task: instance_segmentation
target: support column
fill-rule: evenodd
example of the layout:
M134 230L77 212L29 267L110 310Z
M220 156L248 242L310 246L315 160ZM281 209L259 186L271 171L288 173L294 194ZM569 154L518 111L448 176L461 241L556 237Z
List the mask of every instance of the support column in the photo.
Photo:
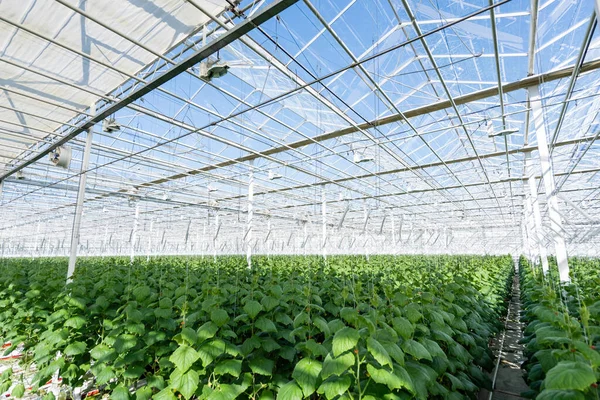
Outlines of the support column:
M538 247L538 253L541 262L544 275L548 272L549 267L547 257L547 251L543 243L543 236L541 214L538 201L536 180L534 176L533 166L533 162L531 158L531 153L525 153L525 172L527 179L527 183L529 190L525 190L526 209L529 209L530 221L530 225L533 229L531 230L534 247Z
M89 164L90 153L93 139L93 126L87 129L86 142L82 162L79 183L75 212L71 237L70 253L67 276L67 283L71 283L73 272L74 274L77 258L78 249L80 238L80 229L83 207L87 177L87 172ZM95 114L95 103L90 106L89 112L91 115Z
M556 195L556 188L551 160L550 159L545 126L544 119L539 90L539 85L529 87L530 101L537 141L540 160L542 176L546 193L548 213L550 219L551 233L554 241L555 251L559 272L560 282L570 282L569 269L561 215L558 207L558 203Z
M135 246L137 241L139 214L139 199L136 203L135 208L134 221L132 235L130 253L130 263L133 264L135 253Z
M326 197L325 192L323 189L322 196L322 254L324 259L328 258L327 257L326 247L327 239L327 220Z
M248 187L247 220L247 226L245 238L246 244L246 254L247 266L249 269L252 268L251 258L252 252L252 248L251 244L253 227L253 208L254 186L254 175L253 160L250 160L249 163Z
M397 244L396 240L395 221L395 216L392 212L391 220L392 238L392 245L394 249L394 253L395 252L396 242Z

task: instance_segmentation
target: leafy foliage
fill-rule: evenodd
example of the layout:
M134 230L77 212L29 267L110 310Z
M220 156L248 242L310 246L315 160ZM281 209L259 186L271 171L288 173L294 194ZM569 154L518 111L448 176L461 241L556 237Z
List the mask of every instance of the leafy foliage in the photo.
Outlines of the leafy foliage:
M66 260L2 260L0 267L0 340L24 344L28 362L36 363L38 371L34 380L34 391L58 371L66 384L74 388L90 378L115 398L158 399L225 399L244 398L269 399L327 398L404 398L467 397L490 383L482 369L490 369L493 364L488 344L490 337L498 332L512 273L511 257L424 257L420 256L336 257L283 257L255 258L253 270L248 270L242 257L224 257L214 260L180 257L137 260L132 264L126 258L80 259L72 284L65 286ZM14 380L8 373L0 378L0 385Z
M600 395L597 384L600 379L600 301L598 269L599 264L598 260L577 258L569 259L572 284L557 284L557 267L554 259L550 258L551 269L546 277L539 268L531 266L523 256L520 260L520 268L523 302L526 310L522 320L527 323L522 342L526 345L524 354L527 359L524 365L531 390L527 395L541 399L597 399Z

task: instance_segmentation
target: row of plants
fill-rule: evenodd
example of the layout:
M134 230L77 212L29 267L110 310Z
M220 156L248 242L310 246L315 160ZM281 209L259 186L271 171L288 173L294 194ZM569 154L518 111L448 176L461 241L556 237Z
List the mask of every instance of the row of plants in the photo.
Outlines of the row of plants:
M522 302L524 307L522 319L526 324L522 341L525 345L524 354L526 360L523 366L527 373L527 380L531 390L522 395L540 400L557 399L566 399L579 400L600 398L598 383L600 379L600 297L598 292L600 285L600 273L598 267L598 260L581 258L569 259L571 284L558 284L558 273L555 260L550 258L550 271L545 277L539 266L532 266L524 257L520 258L520 270Z
M491 383L486 371L493 369L493 355L488 347L489 339L499 332L513 271L511 257L431 256L380 256L367 259L358 256L323 257L253 257L253 269L248 269L242 257L199 258L175 257L131 261L123 258L91 258L79 260L73 282L65 286L66 259L0 260L0 340L11 343L8 353L21 343L24 347L21 365L37 367L31 385L34 392L58 373L69 388L91 383L115 399L270 399L381 399L436 398L453 399L474 398L481 387L490 389ZM15 397L21 397L27 384L8 370L0 376L0 393L10 389ZM53 399L52 393L41 393L45 399Z

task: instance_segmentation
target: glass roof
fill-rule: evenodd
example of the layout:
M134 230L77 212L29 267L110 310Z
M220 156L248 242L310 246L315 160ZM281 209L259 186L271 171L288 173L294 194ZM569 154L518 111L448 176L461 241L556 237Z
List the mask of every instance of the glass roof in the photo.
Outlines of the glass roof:
M553 247L547 198L556 197L569 254L597 255L600 243L600 146L598 138L600 43L593 1L373 0L185 0L139 1L7 0L0 2L0 178L2 182L0 235L3 255L65 255L69 250L86 137L84 126L96 114L116 106L112 119L120 127L111 133L100 120L93 127L80 241L80 254L212 254L245 252L248 247L258 253L521 253L535 247L538 229L551 253ZM556 192L546 193L538 148L538 133L546 131ZM68 168L53 166L46 154L66 135L75 136L63 146L73 150ZM203 62L227 64L227 74L210 80L203 78ZM173 75L140 97L135 93L168 73ZM252 19L280 6L282 11L257 25ZM536 227L528 204L538 204L542 219ZM190 66L184 63L204 51L211 54ZM531 98L533 87L539 87L539 98ZM251 26L245 35L236 34L245 26Z

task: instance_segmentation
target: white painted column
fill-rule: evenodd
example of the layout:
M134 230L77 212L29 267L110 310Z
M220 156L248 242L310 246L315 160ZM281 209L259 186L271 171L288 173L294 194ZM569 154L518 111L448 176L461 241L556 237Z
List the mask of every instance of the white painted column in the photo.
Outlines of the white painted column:
M245 238L246 246L246 254L247 266L249 269L252 268L251 258L252 252L252 247L251 243L253 230L253 208L254 186L254 175L253 160L249 160L248 185L247 218L247 225Z
M79 183L75 212L71 236L70 252L67 276L67 283L72 282L72 276L75 270L75 269L80 238L80 232L81 220L84 202L87 177L87 173L93 137L93 126L87 130L86 142L82 162ZM89 112L91 115L95 114L95 104L91 104Z
M543 231L540 208L539 207L537 192L537 184L534 176L533 161L531 157L531 153L525 153L525 173L527 180L526 182L528 187L525 191L525 201L526 211L529 216L529 231L532 248L531 250L532 256L539 256L544 274L546 274L549 268L548 266L547 251L543 243Z
M554 241L555 251L559 272L559 277L561 282L570 282L569 269L561 215L558 206L554 176L552 165L550 158L544 119L539 90L539 86L535 86L529 87L530 101L538 146L542 176L546 193L548 213L550 220L551 233Z
M325 259L327 258L326 244L327 242L327 218L326 195L324 190L322 193L322 249L322 254Z
M396 240L395 221L395 216L396 215L392 214L391 219L392 238L392 245L394 248L394 254L396 251L396 246L397 242Z
M137 240L138 231L139 213L139 200L136 200L135 209L134 219L133 224L133 228L131 241L130 256L130 264L134 264L133 263L135 255L135 247Z

